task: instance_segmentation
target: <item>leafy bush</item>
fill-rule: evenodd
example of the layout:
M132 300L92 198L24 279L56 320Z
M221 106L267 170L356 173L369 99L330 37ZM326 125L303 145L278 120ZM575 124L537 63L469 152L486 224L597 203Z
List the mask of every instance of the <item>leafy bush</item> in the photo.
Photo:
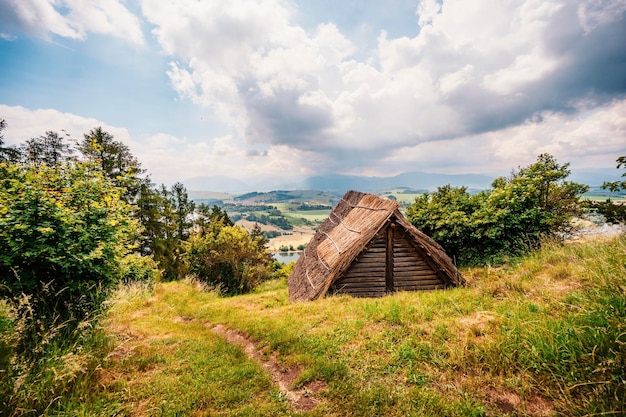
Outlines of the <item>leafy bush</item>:
M626 180L619 181L605 182L602 187L602 188L611 190L615 192L622 190L626 190ZM616 169L626 169L626 155L617 158L617 163ZM626 177L626 172L622 173L622 177Z
M415 202L407 208L407 217L416 227L432 237L460 264L472 264L497 261L510 254L516 254L529 247L537 247L546 236L557 236L570 230L572 216L581 213L581 206L577 196L587 190L587 186L563 180L569 175L569 164L559 165L551 155L541 154L533 165L520 169L508 179L498 178L492 183L492 190L470 195L465 187L440 186L433 194L426 193L416 198Z
M295 262L283 263L274 259L270 264L269 268L270 270L270 279L283 279L286 281L293 269Z
M130 206L121 199L123 189L116 187L90 164L67 162L53 168L44 164L24 166L0 164L1 177L0 184L0 297L7 298L17 305L25 297L29 299L28 308L32 310L32 343L40 337L38 327L49 329L61 323L69 330L98 310L107 293L120 280L120 261L131 249L130 240L136 233L136 224L130 217ZM24 352L29 352L28 345L23 345Z
M622 223L626 223L626 204L613 202L609 199L603 202L585 201L583 206L589 211L595 212L604 216L607 222L615 224Z
M263 231L262 233L264 238L269 239L279 236L280 236L284 233L276 230L269 230L267 231Z
M212 231L206 234L196 233L191 236L188 242L186 250L186 258L190 272L203 282L216 287L223 293L231 295L250 292L259 283L269 277L269 265L272 258L265 248L265 240L260 236L252 236L239 226L224 226L218 231Z
M159 281L161 276L157 264L151 256L141 256L137 254L130 254L123 258L120 265L121 271L121 281L126 284L136 283L144 283L150 286Z

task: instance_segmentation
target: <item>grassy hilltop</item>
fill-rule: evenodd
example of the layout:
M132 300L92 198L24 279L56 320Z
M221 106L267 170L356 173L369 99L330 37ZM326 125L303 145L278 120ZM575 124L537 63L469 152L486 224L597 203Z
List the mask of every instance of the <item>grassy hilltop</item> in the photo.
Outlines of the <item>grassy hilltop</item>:
M340 416L623 415L626 408L626 237L551 246L501 267L464 269L469 287L442 291L394 294L380 299L359 299L333 296L314 302L289 304L285 281L269 281L250 295L225 298L188 281L157 284L153 290L127 286L115 296L103 330L112 338L104 361L92 372L75 381L71 396L58 399L48 415L58 415L57 406L62 415L203 416L279 416L283 415ZM298 408L271 378L271 366L288 373L287 390L298 390L315 407ZM58 366L57 377L62 378L65 367ZM248 345L236 343L247 339Z

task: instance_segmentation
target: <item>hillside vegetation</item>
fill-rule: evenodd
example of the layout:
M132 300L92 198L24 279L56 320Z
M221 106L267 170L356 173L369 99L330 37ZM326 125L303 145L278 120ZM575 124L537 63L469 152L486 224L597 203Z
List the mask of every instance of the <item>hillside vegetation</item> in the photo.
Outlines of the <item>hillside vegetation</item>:
M160 283L152 291L138 286L121 289L113 300L103 330L112 338L111 350L99 369L75 384L74 396L61 398L48 411L48 415L188 415L277 416L297 413L261 364L248 357L244 349L212 331L219 323L251 337L265 359L273 358L282 368L298 373L290 388L306 387L315 382L321 390L310 393L319 402L315 408L298 414L316 416L350 416L619 415L626 413L626 237L610 240L546 245L543 249L498 268L483 267L462 270L470 286L442 291L393 294L380 299L357 299L346 296L325 298L314 302L289 304L285 281L268 281L251 294L225 298L190 281Z
M568 236L572 216L582 211L577 197L587 186L564 181L570 171L548 154L539 155L537 162L493 183L492 189L473 196L467 189L446 186L417 198L407 212L410 222L430 234L463 265L500 265L463 270L471 286L448 291L394 294L374 301L335 297L309 303L289 304L285 280L291 268L271 259L265 230L255 223L248 232L237 225L224 208L191 202L184 185L156 186L124 144L98 126L74 143L52 131L17 146L2 147L5 121L0 118L0 416L221 415L386 415L616 415L625 413L625 237L610 241L565 245L542 245L549 238ZM292 227L317 224L331 205L320 196L300 202L289 192L275 192L279 206L240 204L241 217Z

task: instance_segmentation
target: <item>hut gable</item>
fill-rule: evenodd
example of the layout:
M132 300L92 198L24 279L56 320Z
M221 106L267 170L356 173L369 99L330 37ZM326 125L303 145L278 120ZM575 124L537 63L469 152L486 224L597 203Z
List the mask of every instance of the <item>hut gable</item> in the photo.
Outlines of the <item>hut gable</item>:
M350 190L343 197L328 217L320 226L294 267L288 281L290 300L294 301L318 299L328 293L347 293L355 296L376 297L392 291L437 289L464 284L463 279L449 258L438 244L410 224L400 213L397 202Z

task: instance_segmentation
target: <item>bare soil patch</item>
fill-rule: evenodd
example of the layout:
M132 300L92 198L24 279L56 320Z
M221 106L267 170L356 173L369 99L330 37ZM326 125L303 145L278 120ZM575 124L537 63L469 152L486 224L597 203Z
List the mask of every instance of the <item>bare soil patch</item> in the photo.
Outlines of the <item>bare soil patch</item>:
M485 398L486 402L491 405L503 415L515 415L521 412L534 417L546 417L552 415L553 411L552 404L547 400L542 397L535 395L523 401L516 393L505 391L500 391L493 388L487 388Z
M288 235L284 235L280 236L270 239L269 243L269 247L270 251L274 252L279 251L281 246L292 246L296 248L300 245L304 245L308 244L313 236L313 233L297 232L291 232L294 234Z
M230 329L222 324L213 326L210 322L203 325L215 333L225 338L229 342L241 346L248 357L260 363L271 375L280 392L289 400L293 409L297 411L308 411L314 409L320 401L314 396L327 387L326 383L318 380L309 382L302 387L297 389L292 389L291 387L302 371L299 367L283 368L277 361L277 353L273 352L269 356L265 355L264 349L260 349L258 344L254 341L246 334L236 329Z

